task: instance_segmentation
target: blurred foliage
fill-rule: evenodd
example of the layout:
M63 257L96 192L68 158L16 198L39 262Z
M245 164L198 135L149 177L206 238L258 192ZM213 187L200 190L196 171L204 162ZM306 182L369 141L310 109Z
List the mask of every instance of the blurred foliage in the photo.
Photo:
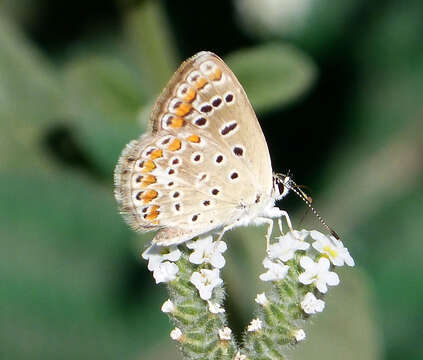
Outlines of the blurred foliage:
M307 91L314 81L316 71L313 62L305 54L293 47L283 44L269 44L264 46L256 47L246 50L240 50L231 54L226 60L230 68L234 70L241 81L251 101L254 108L257 112L263 112L278 106L283 106L296 99Z
M420 0L396 1L358 1L303 0L297 2L282 0L217 2L203 9L198 2L146 1L78 1L58 4L50 0L4 0L0 8L0 239L0 357L5 359L142 358L174 358L177 350L167 337L171 326L159 309L166 296L163 288L154 285L152 278L137 255L153 234L133 235L120 218L112 194L112 169L124 145L145 130L153 101L181 60L201 50L213 50L225 59L244 86L259 116L278 172L292 169L298 181L313 187L316 206L343 237L360 269L342 273L343 284L329 295L327 309L310 329L307 341L292 358L359 359L422 359L423 353L419 336L422 332L423 281L421 277L423 180L423 46L423 4ZM264 285L239 279L257 279L264 254L263 229L240 229L229 234L228 264L225 270L231 321L238 332L250 319L254 296ZM285 203L298 227L305 207L292 198ZM308 216L304 227L317 227L315 218Z

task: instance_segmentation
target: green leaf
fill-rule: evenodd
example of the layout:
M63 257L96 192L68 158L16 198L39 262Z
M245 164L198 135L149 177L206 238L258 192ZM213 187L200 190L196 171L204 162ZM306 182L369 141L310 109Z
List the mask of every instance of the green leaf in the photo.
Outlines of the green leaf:
M143 82L148 83L150 92L154 97L160 92L178 66L178 62L176 56L175 43L163 7L160 2L150 0L142 2L139 6L130 9L124 21L126 37L143 72Z
M316 76L316 69L311 59L305 54L299 50L289 45L270 44L266 45L238 51L232 54L225 59L245 89L247 94L251 101L253 106L257 112L261 112L269 110L273 108L285 106L301 97L312 85Z
M55 70L52 66L25 38L22 33L5 18L0 15L0 151L0 168L6 169L39 168L50 168L41 145L45 129L53 123L57 118L61 117L64 111L64 99Z
M132 68L121 60L115 58L97 57L92 56L70 62L67 66L65 72L65 77L68 95L69 110L71 121L77 128L77 134L84 148L105 174L111 175L119 154L126 144L131 140L138 137L147 124L137 122L137 117L142 105L149 97L148 92L143 86L142 78L136 69Z

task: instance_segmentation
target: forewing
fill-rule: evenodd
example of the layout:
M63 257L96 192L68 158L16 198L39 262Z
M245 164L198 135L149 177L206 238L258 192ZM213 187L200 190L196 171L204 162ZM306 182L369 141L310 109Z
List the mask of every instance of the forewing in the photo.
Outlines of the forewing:
M174 75L157 101L151 115L153 133L164 131L177 135L183 132L188 133L192 132L200 134L216 144L219 148L226 147L229 152L236 153L248 169L256 188L266 193L270 193L272 186L272 170L270 157L266 141L253 109L242 86L227 65L215 54L208 52L200 52L183 63Z

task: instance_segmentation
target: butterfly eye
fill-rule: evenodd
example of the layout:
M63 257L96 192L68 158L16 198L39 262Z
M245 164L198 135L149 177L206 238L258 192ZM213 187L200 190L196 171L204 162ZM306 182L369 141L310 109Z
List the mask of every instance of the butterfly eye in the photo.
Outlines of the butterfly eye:
M277 181L278 191L279 189L279 194L282 195L284 193L285 187L282 181Z

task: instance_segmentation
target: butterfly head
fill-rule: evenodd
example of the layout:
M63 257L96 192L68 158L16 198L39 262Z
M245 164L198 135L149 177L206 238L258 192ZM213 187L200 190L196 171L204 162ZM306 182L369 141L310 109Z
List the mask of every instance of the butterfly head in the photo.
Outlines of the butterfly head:
M275 200L279 200L288 194L289 191L292 187L292 180L290 176L289 175L279 174L273 174L273 197Z

